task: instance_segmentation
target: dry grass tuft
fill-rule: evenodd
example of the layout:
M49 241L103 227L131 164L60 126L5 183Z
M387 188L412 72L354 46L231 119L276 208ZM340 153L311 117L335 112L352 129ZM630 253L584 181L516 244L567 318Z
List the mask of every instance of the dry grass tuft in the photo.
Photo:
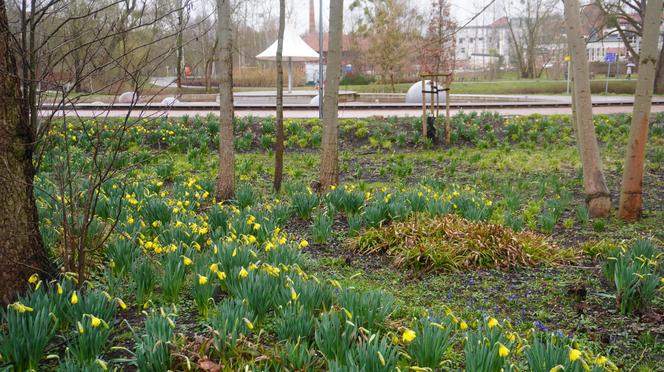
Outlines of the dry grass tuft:
M529 266L550 265L572 261L578 257L576 253L569 249L562 249L551 244L541 235L530 232L516 232L510 228L486 222L474 222L453 214L432 218L427 215L417 215L407 220L394 222L386 226L369 229L351 241L350 248L360 253L368 254L375 253L384 253L392 257L396 266L431 270L456 271L464 269L491 268L507 269L520 266Z

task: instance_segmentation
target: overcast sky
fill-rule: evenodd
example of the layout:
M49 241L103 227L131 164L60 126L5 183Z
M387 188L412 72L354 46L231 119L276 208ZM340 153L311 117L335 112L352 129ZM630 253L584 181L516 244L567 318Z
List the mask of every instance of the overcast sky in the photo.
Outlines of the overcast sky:
M485 6L489 0L451 0L451 11L458 24L463 24ZM299 32L306 32L308 27L309 0L286 0L287 7L291 10L292 16L288 19L288 23L295 27ZM504 7L498 3L503 1L499 0L493 5L477 19L475 23L480 24L490 24L494 19L499 18L503 15ZM414 6L418 7L422 12L426 12L430 8L432 0L407 0ZM323 17L325 21L325 29L327 29L327 21L329 10L329 0L323 0ZM352 16L348 10L346 10L344 21L347 25ZM319 0L314 0L316 12L316 18L318 23L318 14ZM352 0L344 0L344 7L347 9ZM277 0L271 0L277 7Z

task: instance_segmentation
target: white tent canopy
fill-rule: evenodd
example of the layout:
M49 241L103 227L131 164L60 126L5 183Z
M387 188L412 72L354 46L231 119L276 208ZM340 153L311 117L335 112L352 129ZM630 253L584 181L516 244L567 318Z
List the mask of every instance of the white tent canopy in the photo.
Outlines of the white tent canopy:
M308 45L292 28L287 26L284 31L284 35L282 55L283 60L288 61L288 69L289 73L288 80L288 92L292 92L292 62L300 62L305 61L318 60L319 54ZM262 60L276 61L276 57L278 40L256 56L257 59Z

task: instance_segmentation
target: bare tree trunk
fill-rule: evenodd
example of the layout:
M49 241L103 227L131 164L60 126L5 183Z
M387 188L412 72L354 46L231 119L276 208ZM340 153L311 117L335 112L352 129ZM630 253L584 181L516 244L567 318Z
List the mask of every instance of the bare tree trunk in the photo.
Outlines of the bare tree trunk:
M276 85L276 131L275 154L275 169L273 186L275 191L280 191L283 177L284 134L283 119L283 60L282 55L285 24L285 0L280 0L279 5L279 19L278 40L276 56L277 80Z
M220 55L219 62L220 81L219 85L220 99L219 144L219 174L217 182L217 199L221 201L229 199L233 197L235 188L234 138L233 117L234 119L233 102L233 60L232 51L231 0L218 0L217 6L218 10L218 31L220 43Z
M659 94L664 93L664 42L660 50L657 65L654 85L654 89L655 93Z
M600 154L593 122L588 63L585 46L580 26L580 13L578 0L565 0L565 21L567 28L568 42L573 62L574 92L576 114L577 138L582 162L586 199L590 215L594 217L607 217L611 208L611 200L609 191L605 181Z
M323 128L322 149L320 171L320 190L324 192L331 186L338 184L339 176L338 147L338 98L339 82L341 71L341 55L343 24L343 0L330 1L330 32L328 48L328 63L326 77L326 89L324 94L323 109Z
M178 90L180 90L182 86L183 64L183 40L184 24L183 26L184 18L184 6L182 0L178 0L178 8L177 12L178 24L178 29L176 37L176 51L177 63L176 70L177 74L176 83Z
M627 221L633 221L639 218L642 207L642 183L644 171L645 150L648 138L649 120L653 90L653 82L655 78L660 19L662 8L662 0L648 0L646 10L643 27L643 37L639 59L639 71L635 94L633 113L624 167L619 207L619 216Z
M28 119L28 111L21 97L20 81L14 53L10 48L11 39L4 0L0 0L0 194L3 200L0 206L0 261L0 303L6 304L14 300L18 294L28 286L27 279L36 272L43 278L50 277L55 271L45 252L39 230L37 210L33 190L33 182L35 171L33 164L33 156L35 136Z
M205 92L210 94L211 90L211 65L212 65L210 60L206 60L204 66L204 74Z
M205 69L206 85L206 93L211 93L211 84L213 68L216 57L218 47L219 43L219 35L216 35L210 54L206 61Z

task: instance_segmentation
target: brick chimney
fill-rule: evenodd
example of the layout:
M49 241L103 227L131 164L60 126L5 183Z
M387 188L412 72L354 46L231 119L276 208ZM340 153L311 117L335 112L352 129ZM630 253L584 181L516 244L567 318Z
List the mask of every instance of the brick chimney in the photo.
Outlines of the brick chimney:
M315 10L314 5L314 0L310 0L309 5L309 33L311 34L315 34L316 32Z

